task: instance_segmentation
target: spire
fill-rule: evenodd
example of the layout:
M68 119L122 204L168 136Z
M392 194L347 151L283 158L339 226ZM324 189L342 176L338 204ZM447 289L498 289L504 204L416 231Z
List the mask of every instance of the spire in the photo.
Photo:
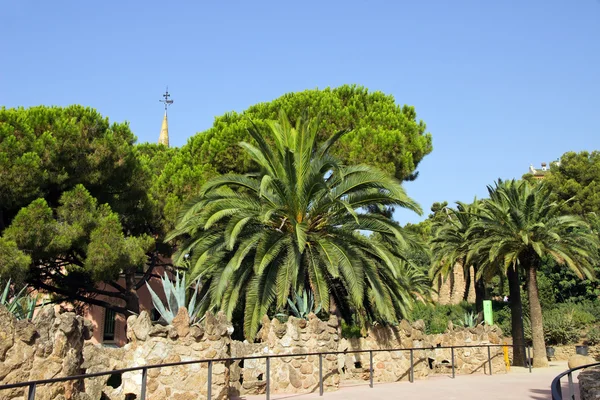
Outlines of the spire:
M158 143L169 147L169 142L168 123L167 112L168 106L172 104L174 100L170 100L170 95L168 91L168 86L164 95L163 93L164 100L160 100L160 102L163 102L165 107L165 112L163 120L159 137Z
M169 141L168 126L168 122L167 113L165 109L165 112L160 133L158 143L166 146L169 147Z

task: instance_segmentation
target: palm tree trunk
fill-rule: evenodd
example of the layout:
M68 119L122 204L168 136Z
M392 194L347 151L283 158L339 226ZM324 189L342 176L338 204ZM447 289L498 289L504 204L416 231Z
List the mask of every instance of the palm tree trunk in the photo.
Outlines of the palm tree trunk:
M533 347L533 367L548 367L548 362L545 349L545 345L543 325L543 319L541 305L539 297L537 282L537 271L534 266L530 265L528 269L528 277L527 288L529 300Z
M485 285L483 278L480 278L475 281L475 296L476 312L478 313L482 313L483 311L483 302L485 298L486 294Z
M509 284L510 305L511 311L511 320L512 330L511 334L513 339L513 365L526 366L525 361L525 346L523 320L522 309L522 305L520 293L520 284L518 275L513 267L509 267L507 273L507 277Z

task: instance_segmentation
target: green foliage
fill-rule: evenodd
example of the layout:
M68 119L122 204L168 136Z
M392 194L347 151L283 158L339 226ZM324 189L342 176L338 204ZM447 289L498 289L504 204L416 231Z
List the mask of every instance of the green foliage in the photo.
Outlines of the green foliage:
M551 188L551 199L561 202L561 212L565 215L577 215L584 216L591 212L598 212L600 209L600 152L596 151L590 152L585 151L578 153L572 152L568 152L562 155L559 163L551 163L550 172L544 179L544 183Z
M37 304L38 297L32 297L28 295L26 286L11 296L11 281L9 278L0 297L0 304L6 307L8 311L14 315L19 320L32 318Z
M544 337L547 344L560 345L574 343L578 342L580 335L580 331L573 317L574 313L565 313L562 309L555 308L545 313L543 322L544 326Z
M4 240L14 243L35 262L27 277L31 281L50 279L56 282L60 287L74 284L74 291L81 287L84 281L70 281L71 274L97 281L117 278L121 270L130 268L137 269L146 263L146 252L151 248L153 241L150 237L143 235L138 237L125 235L118 215L112 211L108 205L98 205L96 200L81 184L73 189L63 193L54 211L44 199L38 199L20 210L4 233ZM63 266L68 274L48 274L48 271Z
M550 312L556 313L560 313L568 315L574 327L578 329L582 329L588 326L597 321L597 318L591 313L579 304L573 303L565 303L561 304L557 304Z
M468 312L470 313L465 313L462 321L459 321L458 325L461 326L468 328L472 328L478 325L477 318L478 320L477 314L476 314L472 312Z
M504 182L500 181L493 187L488 187L490 200L483 202L481 216L470 230L469 235L473 238L474 246L469 255L469 259L479 262L485 275L506 274L509 268L521 268L527 276L537 275L545 257L551 258L558 264L564 265L580 277L593 278L593 267L598 261L599 238L592 230L589 224L581 217L560 215L560 204L551 201L548 187L543 183L532 185L526 182L513 180ZM543 345L545 323L542 313L538 287L528 286L529 309L533 336L534 351L539 354ZM552 340L568 340L569 333L563 330L564 336L560 332L562 326L550 326ZM541 364L546 361L538 356L537 361Z
M8 225L21 208L40 198L46 200L50 207L55 207L62 193L72 189L79 184L83 185L100 204L108 203L114 211L120 215L121 221L128 229L139 233L140 226L149 221L153 206L146 193L150 177L139 161L133 145L135 138L127 124L112 124L93 109L79 106L72 106L64 108L39 106L26 109L0 109L0 170L4 172L0 176L0 231Z
M200 319L201 304L205 299L197 300L199 289L199 279L192 283L193 289L193 293L189 301L186 306L186 293L187 289L185 273L181 276L177 272L173 283L166 272L161 279L162 286L166 301L166 305L146 281L146 286L151 296L152 302L155 308L166 323L170 324L178 313L180 308L186 307L192 324Z
M296 293L294 297L294 301L288 298L287 300L289 307L289 309L296 318L307 319L308 314L312 312L317 315L321 310L321 305L315 305L314 297L311 291L304 290L302 294Z
M57 293L62 299L108 305L97 297L98 293L126 301L132 312L139 311L134 287L121 287L116 280L125 273L127 285L136 284L135 274L145 270L149 253L154 257L154 238L163 235L158 202L149 192L154 164L159 163L158 157L151 158L134 147L135 138L127 124L112 124L93 109L79 106L61 107L39 107L0 110L0 229L0 273L20 281L25 281L35 288ZM96 284L100 280L118 290L108 292L101 291ZM117 307L120 312L126 312L127 308Z
M425 329L427 334L438 334L443 333L447 330L448 322L452 321L456 325L463 325L465 321L465 315L471 314L475 316L473 305L466 302L462 302L457 305L435 305L420 303L416 304L411 311L409 318L412 321L423 320L425 324Z
M587 344L591 346L599 345L600 343L600 327L598 326L594 326L588 331L587 336Z
M404 250L417 246L417 241L390 218L379 212L383 206L403 207L419 212L419 207L405 193L399 181L376 168L364 165L344 166L328 152L345 131L340 131L321 143L316 143L321 128L317 119L297 119L293 126L283 111L280 120L254 126L249 130L257 146L243 141L240 145L259 168L257 172L249 175L228 174L212 179L202 189L198 197L187 205L181 214L176 228L168 238L183 241L174 262L180 264L187 253L191 255L191 273L195 276L201 274L206 279L204 287L210 298L209 304L225 311L229 319L240 301L244 301L244 333L248 339L253 339L258 329L261 318L271 310L285 307L290 294L310 290L317 304L328 312L331 298L348 321L353 312L361 326L370 321L393 323L409 309L416 295L427 298L430 287L428 279L403 259Z
M347 165L368 164L393 175L400 180L415 179L416 169L422 158L432 151L431 135L427 133L425 123L417 121L415 109L409 106L398 106L393 97L379 92L370 92L362 87L345 85L334 89L314 90L286 94L270 102L257 104L240 113L231 112L216 118L211 128L194 136L165 164L164 171L158 179L155 192L167 194L164 200L164 213L169 223L175 220L176 214L181 205L195 194L204 183L219 174L232 173L245 173L256 169L255 161L237 144L242 141L256 145L248 131L255 123L259 129L265 129L269 121L277 118L282 109L294 125L305 110L309 109L313 116L318 114L323 118L316 134L316 143L323 143L331 133L351 129L332 150L332 154Z
M510 306L506 303L500 302L493 302L493 310L494 324L498 326L502 331L504 335L510 336L512 331L511 312Z
M342 334L342 338L350 339L355 338L359 338L363 337L361 330L361 327L353 323L346 323L343 319L341 324Z

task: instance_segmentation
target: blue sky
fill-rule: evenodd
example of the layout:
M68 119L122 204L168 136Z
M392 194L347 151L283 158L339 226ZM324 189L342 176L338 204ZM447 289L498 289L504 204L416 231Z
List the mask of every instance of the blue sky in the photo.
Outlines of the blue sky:
M427 211L434 201L466 201L485 196L486 186L496 179L519 177L533 164L554 160L564 152L600 149L600 0L591 0L321 1L284 2L280 1L165 2L151 1L60 1L2 0L0 10L0 35L3 39L0 67L0 106L17 106L82 104L94 107L114 121L128 121L140 141L157 141L162 117L162 106L158 101L167 84L175 102L169 113L171 145L182 146L191 135L209 128L215 116L275 98L287 92L353 83L393 95L398 103L414 105L433 137L434 151L419 165L420 177L405 188ZM396 213L401 223L418 221L421 217L405 212Z

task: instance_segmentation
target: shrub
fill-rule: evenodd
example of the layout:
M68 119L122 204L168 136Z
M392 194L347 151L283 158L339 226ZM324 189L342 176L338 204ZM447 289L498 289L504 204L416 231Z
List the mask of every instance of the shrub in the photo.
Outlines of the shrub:
M548 311L544 314L543 326L544 325L545 340L547 344L556 344L556 345L573 343L578 341L580 336L580 332L573 318L574 312L566 312L560 308L555 308Z
M412 309L409 320L414 321L421 319L425 322L425 333L430 334L437 334L446 332L449 320L455 324L460 325L461 321L464 321L464 317L466 313L474 312L473 305L465 302L463 302L457 305L434 305L418 303Z
M600 344L600 327L596 326L594 326L588 331L587 336L587 344L592 346Z
M594 322L596 322L600 321L600 300L597 299L593 301L589 300L585 300L581 302L576 304L579 309L588 313L594 316Z
M347 339L354 338L361 338L362 336L361 330L360 326L354 324L350 325L346 324L346 322L342 319L341 325L342 333L342 337Z
M557 304L555 308L560 312L571 315L572 321L576 328L581 329L586 327L590 325L596 321L596 317L580 304L572 303L564 303L560 304Z

